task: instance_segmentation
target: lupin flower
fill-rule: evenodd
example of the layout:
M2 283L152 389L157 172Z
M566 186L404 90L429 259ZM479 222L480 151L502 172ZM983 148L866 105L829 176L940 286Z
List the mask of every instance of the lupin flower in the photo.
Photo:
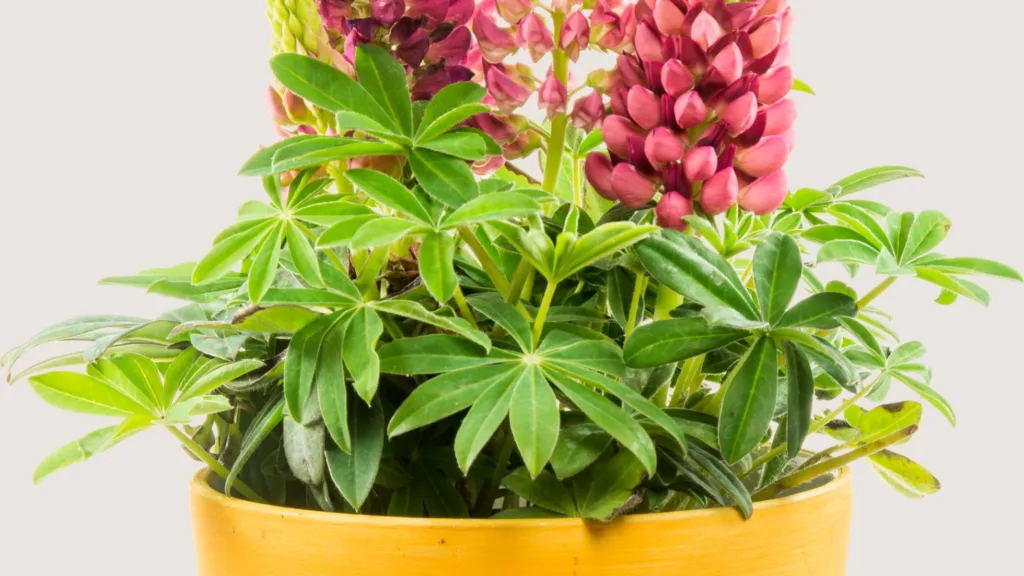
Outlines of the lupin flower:
M485 77L488 93L492 97L497 108L503 112L510 113L524 104L529 97L532 91L531 81L519 69L501 64L496 64L488 67Z
M496 9L498 13L503 19L511 24L517 24L534 10L532 0L497 0L491 4L496 4Z
M554 45L552 34L545 24L536 13L531 13L520 22L517 30L516 39L521 46L526 47L530 54L533 61L536 62L542 57L553 49Z
M560 46L572 61L577 61L580 51L588 46L590 41L590 25L587 19L582 13L577 11L573 13L567 18L562 27L560 33Z
M611 156L607 162L588 158L585 171L595 189L633 207L643 206L658 190L663 194L655 215L662 226L680 228L686 225L681 219L698 203L705 214L722 214L738 202L742 209L762 215L778 209L788 192L784 166L793 147L794 102L785 98L792 88L793 76L788 63L788 39L792 16L787 0L641 0L633 10L636 21L632 52L619 55L616 67L617 84L609 89L612 113L603 120L603 135ZM597 3L591 16L591 40L612 34L615 18L604 1Z
M557 115L565 112L567 103L567 91L565 86L556 78L552 72L549 72L545 80L540 87L538 95L538 107L546 111L548 119L552 119Z
M586 96L575 101L571 114L573 125L586 131L589 132L598 127L604 115L604 106L601 94L596 89Z
M519 47L514 36L510 30L502 27L496 22L492 1L480 3L472 19L472 30L484 59L490 63L500 63L509 55L515 52Z

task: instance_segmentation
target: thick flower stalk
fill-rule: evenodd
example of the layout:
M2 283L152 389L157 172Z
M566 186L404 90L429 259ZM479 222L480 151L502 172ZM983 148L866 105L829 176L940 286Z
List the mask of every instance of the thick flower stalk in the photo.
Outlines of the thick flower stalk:
M727 3L719 0L642 0L634 9L637 22L632 51L619 54L616 69L604 79L610 88L611 114L603 119L603 135L611 156L595 153L587 159L585 170L589 181L602 196L638 209L661 194L655 213L661 226L684 229L683 217L694 212L696 203L705 214L719 215L738 203L742 209L761 215L779 208L789 189L783 168L794 145L793 125L796 117L794 101L785 98L793 86L788 40L792 15L787 0L754 0Z

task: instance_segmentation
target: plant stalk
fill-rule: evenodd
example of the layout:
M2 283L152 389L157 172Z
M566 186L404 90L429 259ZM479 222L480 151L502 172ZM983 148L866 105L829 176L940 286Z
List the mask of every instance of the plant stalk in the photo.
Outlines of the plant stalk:
M645 274L638 274L635 280L634 289L632 294L629 312L625 329L625 336L630 336L636 327L638 316L640 316L640 301L643 295L646 291L647 284L649 279Z
M550 134L547 144L547 154L542 187L548 193L554 193L561 168L562 157L564 152L565 140L568 117L567 113L563 112L555 116L552 121ZM560 10L555 10L552 14L554 37L554 48L552 52L552 69L554 76L563 86L567 86L568 68L568 58L566 52L560 48L560 33L567 16Z
M866 307L879 296L887 290L898 278L897 276L890 276L883 281L859 300L858 300L856 304L859 311Z
M549 281L546 288L542 301L534 321L533 336L533 341L536 346L540 341L544 325L557 287L557 283L553 281Z
M204 463L211 470L226 481L231 472L213 456L186 434L174 426L164 426L181 444ZM235 478L232 488L251 501L262 503L267 503L260 495L250 488L242 481L242 480Z
M656 298L654 320L665 320L670 318L672 310L677 308L683 303L683 297L672 290L662 283L658 289Z
M471 324L473 328L478 328L478 325L461 289L461 285L455 290L454 298L459 309L461 315L465 320Z
M505 436L496 464L493 476L482 488L475 505L475 515L479 517L487 517L491 515L501 482L505 475L510 458L515 445L514 436L506 424L505 429Z
M702 375L702 371L705 355L700 355L688 359L684 361L680 368L680 373L675 383L668 407L680 407L703 381Z
M479 240L468 227L463 226L458 228L459 235L469 248L480 263L488 277L503 298L507 297L509 290L509 283Z

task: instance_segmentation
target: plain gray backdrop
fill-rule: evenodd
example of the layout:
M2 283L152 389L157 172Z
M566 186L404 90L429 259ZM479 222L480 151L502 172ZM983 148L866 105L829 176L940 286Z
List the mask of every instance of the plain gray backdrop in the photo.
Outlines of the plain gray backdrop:
M236 176L237 167L272 135L263 105L270 56L264 2L235 0L156 2L50 0L4 3L0 52L0 349L6 350L52 322L83 313L154 315L175 304L125 288L96 287L98 278L200 258L243 200L262 198L258 182ZM793 186L823 187L856 170L880 164L907 164L925 171L930 179L886 186L869 195L902 210L940 209L955 221L942 252L990 257L1024 269L1020 238L1022 113L1018 79L1022 4L1002 1L979 6L923 0L860 0L856 2L796 0L793 63L797 75L817 89L817 97L799 94L798 145L789 166ZM1020 373L1024 286L992 281L990 310L966 301L947 308L932 303L939 290L912 279L899 281L879 303L896 314L895 325L905 338L925 341L936 385L956 406L960 423L955 430L929 408L918 436L903 450L942 478L943 491L925 500L906 500L863 466L855 467L855 511L850 564L851 576L914 574L1017 574L1023 505L1016 489L1023 472L1017 421L1024 396ZM30 481L35 464L53 449L107 423L104 419L71 416L46 406L24 384L0 389L0 573L15 576L81 574L176 576L194 574L186 484L196 467L162 431L147 433L86 464L67 469L35 487ZM857 283L863 291L878 280L868 276Z

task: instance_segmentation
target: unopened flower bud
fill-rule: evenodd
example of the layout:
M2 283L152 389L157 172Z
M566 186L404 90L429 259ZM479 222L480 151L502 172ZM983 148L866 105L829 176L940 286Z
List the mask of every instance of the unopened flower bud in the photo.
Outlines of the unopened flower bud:
M772 212L780 207L788 194L788 180L784 171L780 170L774 173L756 180L739 191L739 204L741 208L759 215Z
M624 205L637 209L643 206L653 198L656 192L654 183L639 173L632 165L625 163L619 163L614 168L612 174L612 189L615 195Z
M725 168L714 175L705 182L700 192L700 202L702 210L709 215L721 214L729 210L736 202L739 188L737 175L732 168Z

